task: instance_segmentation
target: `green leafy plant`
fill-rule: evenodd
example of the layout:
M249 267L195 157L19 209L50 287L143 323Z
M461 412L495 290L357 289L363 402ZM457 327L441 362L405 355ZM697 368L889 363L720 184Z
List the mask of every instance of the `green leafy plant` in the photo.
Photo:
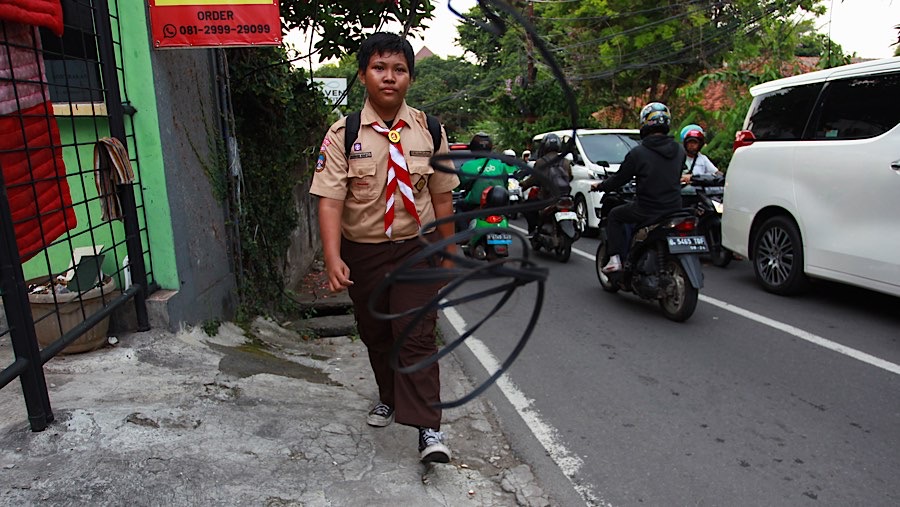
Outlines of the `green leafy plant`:
M283 48L228 49L228 57L237 136L239 140L243 187L240 202L232 204L240 236L239 281L240 301L239 318L288 311L292 304L284 289L285 253L290 243L290 235L297 225L299 215L294 200L294 188L310 178L314 159L326 127L329 109L323 96L309 81L304 71L281 63L287 55Z
M205 332L206 335L211 337L217 335L222 322L217 319L205 320L201 325L201 329Z

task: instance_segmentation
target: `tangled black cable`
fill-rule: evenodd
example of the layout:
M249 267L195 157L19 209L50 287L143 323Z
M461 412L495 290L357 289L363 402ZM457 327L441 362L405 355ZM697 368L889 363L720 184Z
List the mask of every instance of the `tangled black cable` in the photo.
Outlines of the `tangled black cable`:
M470 227L446 238L429 243L422 232L432 230L441 224L512 212L541 210L557 201L560 192L543 171L534 171L518 158L495 153L468 153L434 155L429 162L438 171L463 175L461 171L451 168L453 160L460 160L489 158L517 168L519 174L530 175L551 195L545 199L500 208L478 209L452 215L423 225L418 240L425 243L425 247L398 266L374 289L369 300L369 310L374 317L385 320L408 319L391 351L391 366L400 373L408 374L430 366L454 350L471 336L509 301L515 290L531 283L537 283L537 292L531 317L516 345L497 370L471 392L454 401L439 403L438 408L450 408L463 405L481 394L507 370L525 347L536 325L541 311L548 270L537 265L529 257L529 244L526 236L513 229L507 231L522 243L521 257L508 257L487 261L478 261L459 254L449 254L445 249L454 243L462 244L485 231ZM399 354L411 331L432 312L496 295L502 295L483 317L454 340L429 357L415 364L403 366L399 365ZM515 21L531 36L534 46L563 89L572 127L573 134L557 155L545 161L548 167L573 152L578 109L575 97L559 66L531 23L507 3L500 0L479 0L478 5L488 22L469 18L456 11L448 1L448 9L462 19L496 35L503 35L507 22L489 7L501 11ZM382 313L376 310L376 303L384 299L393 284L442 284L434 298L402 313ZM467 283L476 280L493 280L499 283L480 291L453 298L453 293ZM436 266L421 270L417 266L434 259L451 259L454 268ZM465 174L468 179L492 179L497 177Z

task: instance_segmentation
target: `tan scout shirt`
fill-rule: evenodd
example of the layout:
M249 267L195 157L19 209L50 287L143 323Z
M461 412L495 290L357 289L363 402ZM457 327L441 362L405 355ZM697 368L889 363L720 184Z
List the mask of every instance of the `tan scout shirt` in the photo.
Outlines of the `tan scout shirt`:
M358 136L351 149L349 159L344 154L344 136L345 118L337 121L329 129L322 144L310 192L314 195L345 201L341 224L343 236L352 241L363 243L381 243L389 240L384 231L385 194L390 143L386 137L373 129L370 124L377 123L383 127L388 127L370 107L367 101L362 111ZM423 226L436 219L430 194L449 192L459 184L458 177L454 174L434 170L428 163L432 153L432 142L424 113L408 106L404 103L394 121L395 125L401 118L408 125L401 130L401 143L410 173L417 211ZM393 232L392 241L415 238L418 233L418 226L414 218L405 209L398 189L395 196ZM442 143L438 153L448 153L446 135L442 128Z

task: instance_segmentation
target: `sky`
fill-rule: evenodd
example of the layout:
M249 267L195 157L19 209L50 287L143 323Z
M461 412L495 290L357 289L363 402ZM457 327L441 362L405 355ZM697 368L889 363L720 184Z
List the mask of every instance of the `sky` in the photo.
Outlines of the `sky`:
M861 58L884 58L892 56L895 48L890 45L898 40L898 31L892 27L900 23L900 0L825 0L824 4L830 11L818 19L816 26L820 32L830 34L833 40L842 46L846 54L856 53ZM453 43L457 35L456 27L460 20L448 8L449 1L458 12L466 12L477 4L477 0L433 0L435 18L429 22L430 28L424 32L424 39L411 37L410 42L416 52L424 45L435 54L442 57L453 56L462 56L462 50ZM301 38L289 36L287 40L297 42ZM389 30L399 31L399 27L388 27Z
M895 47L889 47L892 43L897 42L898 32L893 26L900 24L900 0L825 0L824 5L830 8L830 16L827 14L819 19L816 25L820 32L828 34L830 20L831 39L841 45L846 54L856 52L858 56L868 58L883 58L892 56ZM456 27L458 19L447 7L448 0L435 0L435 19L430 23L431 28L425 32L428 48L437 55L444 57L451 55L461 56L462 52L452 41L457 36ZM478 3L474 0L451 0L454 9L460 12L466 12ZM410 39L416 52L423 46L422 40Z

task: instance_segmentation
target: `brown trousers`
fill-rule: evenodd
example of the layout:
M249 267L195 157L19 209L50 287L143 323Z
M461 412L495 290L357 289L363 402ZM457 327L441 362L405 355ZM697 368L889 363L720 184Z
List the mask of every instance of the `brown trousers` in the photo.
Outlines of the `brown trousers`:
M353 302L359 334L368 351L370 363L378 386L380 401L395 409L395 420L401 424L439 429L442 413L432 405L440 403L440 383L438 362L410 374L400 374L390 367L391 350L401 333L411 321L410 317L382 320L373 317L369 309L370 296L376 287L386 276L406 259L422 250L423 245L418 238L404 241L373 244L356 243L342 238L341 255L350 270L350 278L353 282L348 292ZM373 303L376 311L387 314L396 314L425 304L435 296L440 287L436 284L394 283ZM401 367L414 365L436 353L438 349L435 335L437 312L432 310L410 331L400 350L398 360ZM414 269L429 269L433 265L424 260ZM437 235L433 233L427 236L430 242L436 240Z

